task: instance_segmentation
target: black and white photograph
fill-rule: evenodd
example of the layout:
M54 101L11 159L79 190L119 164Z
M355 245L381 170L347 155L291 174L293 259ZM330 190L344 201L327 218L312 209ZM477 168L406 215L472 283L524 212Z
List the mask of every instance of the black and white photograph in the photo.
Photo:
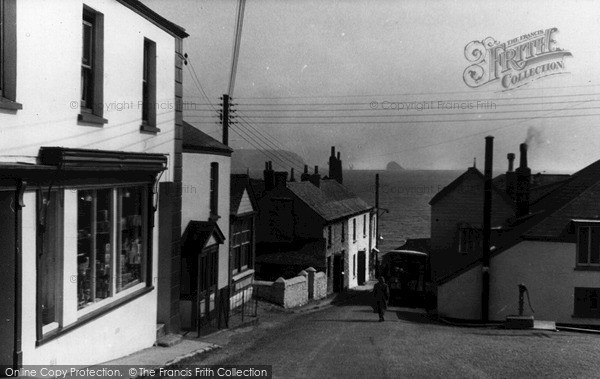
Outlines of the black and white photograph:
M591 0L458 1L451 0L0 0L0 377L71 378L600 378L600 45L600 4Z

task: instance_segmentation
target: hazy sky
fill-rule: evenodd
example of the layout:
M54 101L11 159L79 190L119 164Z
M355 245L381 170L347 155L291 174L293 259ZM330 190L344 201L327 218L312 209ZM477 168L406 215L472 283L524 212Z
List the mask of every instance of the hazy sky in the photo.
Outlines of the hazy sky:
M353 164L355 168L380 168L393 159L407 168L464 169L477 157L479 167L483 167L484 137L489 134L495 137L495 169L502 170L506 168L506 152L518 152L518 144L524 141L529 130L533 138L529 161L533 171L575 171L600 158L600 48L596 42L600 33L600 5L590 1L322 1L291 1L247 0L235 88L233 96L239 118L231 134L233 148L247 148L260 143L265 147L280 147L297 152L310 164L324 164L332 144L341 149L344 165ZM184 69L186 101L205 105L199 84L214 105L228 89L237 1L144 0L145 4L186 29L191 36L183 42L191 63ZM491 37L502 43L529 33L555 27L559 31L553 35L556 46L573 54L565 59L562 74L549 76L505 93L498 82L477 88L467 87L462 74L470 63L465 57L465 45ZM196 110L185 111L186 120L219 139L220 129L211 107L199 105ZM486 109L439 109L439 100L475 104L478 99L496 105ZM432 109L411 110L385 109L411 102L434 104ZM272 137L267 143L262 134ZM195 81L194 70L200 84Z

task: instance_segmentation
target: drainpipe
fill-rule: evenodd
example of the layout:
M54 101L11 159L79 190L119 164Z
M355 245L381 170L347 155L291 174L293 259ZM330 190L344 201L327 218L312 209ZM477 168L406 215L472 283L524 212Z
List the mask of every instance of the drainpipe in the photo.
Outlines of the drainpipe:
M489 318L490 273L489 271L490 261L490 255L491 220L492 198L492 176L493 154L493 136L486 137L484 178L485 176L484 189L483 220L483 233L482 270L482 280L481 315L482 321L487 322Z

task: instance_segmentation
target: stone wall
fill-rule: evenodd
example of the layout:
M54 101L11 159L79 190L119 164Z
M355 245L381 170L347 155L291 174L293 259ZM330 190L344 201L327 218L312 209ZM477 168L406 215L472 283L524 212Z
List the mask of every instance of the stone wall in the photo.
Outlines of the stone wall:
M310 300L315 299L321 299L327 296L327 278L325 273L317 271L311 267L306 270L301 271L298 276L289 279L279 278L274 282L268 281L254 281L255 288L254 295L259 298L282 306L285 308L292 308L304 305Z

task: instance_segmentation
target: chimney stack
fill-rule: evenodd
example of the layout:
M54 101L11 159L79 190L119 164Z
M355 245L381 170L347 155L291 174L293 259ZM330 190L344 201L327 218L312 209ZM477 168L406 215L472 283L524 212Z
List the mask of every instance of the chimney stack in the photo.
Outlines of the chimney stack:
M265 190L268 191L272 190L275 186L275 179L274 172L272 168L272 163L272 161L265 162L265 169L263 172L264 181L265 185Z
M310 175L310 177L309 179L311 183L317 187L320 187L320 184L321 176L318 171L318 166L315 166L314 173L315 174Z
M335 148L333 145L331 148L331 155L329 158L329 178L333 179L337 181L341 184L343 183L342 164L340 157L340 152L337 152L337 159L336 156Z
M505 175L506 181L506 186L505 191L514 201L516 196L516 184L517 180L516 178L516 174L513 169L514 167L515 153L508 153L507 158L509 163L508 166L508 170Z
M308 181L310 178L310 174L308 172L308 165L305 164L304 167L304 171L301 175L301 181Z
M292 182L295 182L294 170L293 166L290 170L290 180L288 181Z
M286 187L287 177L288 173L285 171L281 171L283 172L275 172L273 173L274 177L274 188L280 189Z
M530 191L531 171L529 167L527 167L527 144L523 142L520 146L520 166L516 170L516 194L517 216L518 217L526 216L529 212Z

